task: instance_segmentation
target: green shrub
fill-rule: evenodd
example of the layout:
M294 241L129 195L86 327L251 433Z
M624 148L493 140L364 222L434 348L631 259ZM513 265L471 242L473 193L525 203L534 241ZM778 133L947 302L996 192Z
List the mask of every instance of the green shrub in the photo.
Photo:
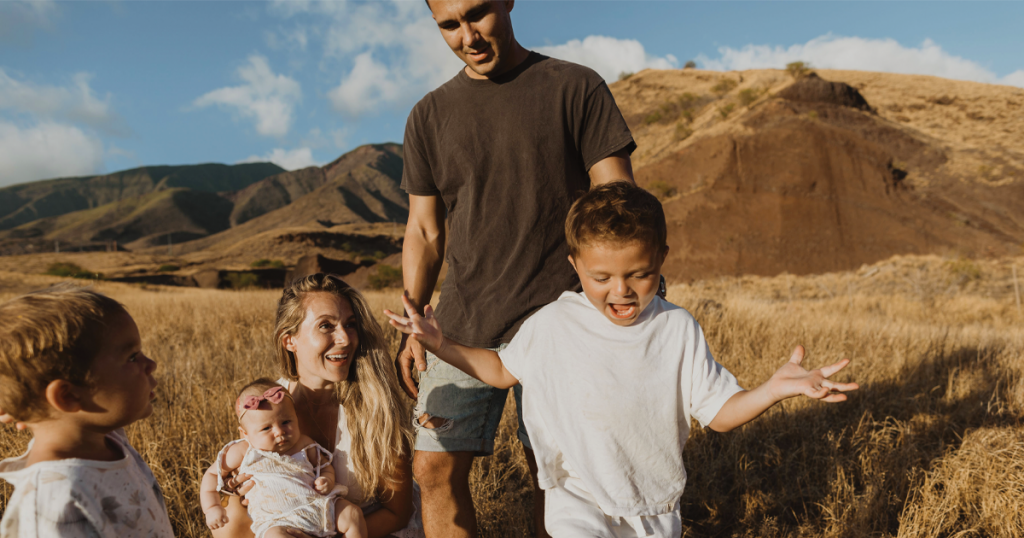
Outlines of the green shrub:
M255 268L284 268L285 264L280 260L258 259L260 260L253 261L250 265L250 267Z
M631 72L621 72L618 77L618 81L623 81L628 79L634 74Z
M386 257L387 257L387 254L382 251L374 251L373 256L372 256L374 260L381 260Z
M76 264L66 262L55 262L49 266L45 274L53 276L74 278L83 279L93 279L97 280L103 278L103 274L87 271Z
M957 259L948 261L944 264L951 277L954 282L959 285L976 280L980 280L982 275L979 266L971 259L965 257L961 257Z
M650 114L644 118L644 125L648 125L656 123L662 119L662 113L657 111Z
M647 190L656 196L659 200L663 200L676 194L677 190L672 186L666 182L661 180L656 180L649 183L647 187Z
M807 113L807 115L810 119L814 120L818 119L819 115L817 111L813 110L812 110Z
M741 90L738 94L739 99L742 106L748 107L759 98L762 93L762 91L752 88L748 88Z
M726 119L735 108L734 104L731 103L723 107L718 108L719 113L723 119Z
M694 132L688 126L681 122L676 125L675 132L675 136L677 140L683 140L689 137Z
M810 73L810 64L802 61L797 61L786 64L786 68L787 73L795 79L798 79L803 77Z
M720 97L728 93L738 85L737 81L730 78L724 78L711 88L712 92Z
M696 68L696 64L694 60L690 60L685 63L685 64L683 68L686 69L692 69Z
M369 275L368 280L368 284L371 289L378 290L388 288L398 288L402 286L403 282L403 276L401 268L394 267L386 264L377 264L374 272Z
M236 289L236 290L254 287L259 284L259 279L256 274L249 272L234 272L227 274L226 279L229 283L232 289Z
M165 264L160 266L157 270L159 272L172 272L177 271L181 268L177 265L171 264Z

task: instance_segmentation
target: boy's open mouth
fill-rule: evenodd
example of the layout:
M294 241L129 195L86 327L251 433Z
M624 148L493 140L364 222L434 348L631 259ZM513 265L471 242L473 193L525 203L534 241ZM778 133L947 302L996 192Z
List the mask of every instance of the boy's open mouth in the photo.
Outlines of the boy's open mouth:
M608 304L611 316L617 319L629 319L635 312L636 308L636 304Z

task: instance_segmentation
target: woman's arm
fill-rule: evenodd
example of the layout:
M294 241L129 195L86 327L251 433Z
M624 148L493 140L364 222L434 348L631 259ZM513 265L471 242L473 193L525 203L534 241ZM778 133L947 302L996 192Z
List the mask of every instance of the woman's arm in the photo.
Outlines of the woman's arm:
M411 460L407 457L403 457L399 463L399 481L390 489L386 489L379 494L377 498L387 498L381 503L382 508L366 516L366 522L369 538L381 538L406 527L413 513L413 486Z

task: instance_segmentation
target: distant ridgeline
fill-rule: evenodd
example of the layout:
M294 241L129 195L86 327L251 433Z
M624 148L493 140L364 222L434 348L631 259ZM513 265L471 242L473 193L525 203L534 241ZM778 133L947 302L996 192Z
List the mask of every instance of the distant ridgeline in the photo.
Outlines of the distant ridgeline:
M408 198L399 187L402 170L401 146L395 143L361 146L327 165L288 172L273 163L149 166L104 175L46 180L0 188L0 255L62 250L138 249L172 242L176 244L201 239L238 239L279 227L372 222L404 222L408 214Z

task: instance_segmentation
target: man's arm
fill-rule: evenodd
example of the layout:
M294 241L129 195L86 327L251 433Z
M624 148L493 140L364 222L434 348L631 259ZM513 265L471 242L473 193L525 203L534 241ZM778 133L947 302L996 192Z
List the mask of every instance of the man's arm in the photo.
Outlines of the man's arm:
M445 245L445 209L440 196L424 196L410 195L410 211L403 245L402 258L403 280L405 294L417 314L429 303L442 265ZM414 341L410 343L404 334L396 360L396 367L399 373L400 383L407 394L414 399L418 396L418 390L411 374L412 365L414 361L418 370L425 370L426 364L422 347ZM414 312L406 312L410 315Z
M624 148L595 163L588 172L593 187L614 181L627 181L631 183L635 183L632 168L630 154L628 149Z

